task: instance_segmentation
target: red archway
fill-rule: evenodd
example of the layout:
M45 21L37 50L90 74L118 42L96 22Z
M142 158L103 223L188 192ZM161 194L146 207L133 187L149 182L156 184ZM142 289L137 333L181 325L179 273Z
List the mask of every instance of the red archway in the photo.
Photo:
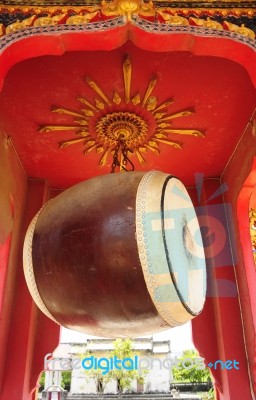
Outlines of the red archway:
M213 83L207 87L201 86L201 91L206 93L205 102L213 107L208 114L201 97L197 107L202 110L201 119L196 117L192 122L202 129L204 124L215 127L205 140L207 148L202 152L199 146L189 139L185 141L184 156L162 149L162 158L158 159L152 155L145 168L173 169L188 184L196 205L209 207L215 205L231 204L234 221L234 233L238 234L236 211L238 197L238 219L244 205L241 199L244 195L239 193L255 153L255 138L252 134L253 111L255 107L256 55L252 42L217 33L206 36L206 32L185 28L182 32L171 28L167 32L156 31L129 23L125 24L121 21L114 27L105 22L105 28L92 30L59 26L45 28L43 32L34 27L2 39L1 60L2 64L0 80L3 84L3 90L0 96L1 114L1 157L4 174L4 198L9 200L12 193L14 206L12 237L9 256L7 247L2 250L5 255L3 262L7 269L0 335L0 354L3 361L0 370L0 399L28 399L42 368L44 355L52 351L58 342L59 327L39 312L33 304L26 287L22 269L22 248L24 235L29 222L44 202L62 188L89 177L85 169L81 171L82 159L75 160L77 152L61 153L57 151L58 140L41 139L41 148L37 130L39 122L46 123L52 119L50 108L53 101L53 90L46 83L56 85L51 77L43 76L44 86L33 87L33 80L39 68L43 69L44 61L52 73L64 62L62 68L68 73L74 64L80 80L82 72L78 62L85 64L91 60L90 69L98 53L108 63L106 55L112 54L113 60L108 65L116 63L119 72L118 57L128 51L134 55L134 59L146 64L143 57L147 57L150 67L144 67L147 74L156 64L168 65L172 74L171 62L165 64L164 57L188 68L194 75L190 81L191 95L183 80L173 82L173 90L187 101L192 102L204 65L208 75L208 84L212 75ZM219 399L249 399L255 389L254 352L255 340L253 279L255 271L251 269L247 251L242 254L247 243L245 238L240 244L237 236L236 242L227 244L228 253L235 246L238 252L237 262L230 258L227 264L218 266L215 258L209 255L210 263L214 264L210 274L213 280L225 279L237 285L239 296L220 296L217 288L217 296L209 296L204 312L193 323L195 344L208 362L218 358L226 359L238 357L242 368L237 375L235 371L214 371ZM230 77L225 88L227 98L225 111L228 115L224 131L220 129L224 123L225 113L221 113L221 92L216 91L217 76L224 84L223 73ZM204 190L201 204L197 203L193 177L197 171L205 174ZM159 81L163 80L158 96L163 98L169 94L164 92L168 70L159 70ZM90 156L87 163L87 168L92 176L99 174L96 157ZM209 199L222 183L228 183L230 190L218 198ZM144 84L148 77L140 73L137 63L137 86ZM74 84L66 98L69 106L74 104ZM238 112L235 102L243 91L243 105ZM108 74L104 72L106 90L110 89ZM15 386L13 382L13 358L15 354ZM226 219L225 228L229 237L230 224ZM71 160L73 181L68 174L71 166ZM244 157L244 164L241 169L240 157ZM17 79L22 87L23 91L18 90ZM9 239L5 234L5 244ZM52 162L56 167L51 170ZM190 163L185 164L189 156ZM68 79L64 79L68 86Z

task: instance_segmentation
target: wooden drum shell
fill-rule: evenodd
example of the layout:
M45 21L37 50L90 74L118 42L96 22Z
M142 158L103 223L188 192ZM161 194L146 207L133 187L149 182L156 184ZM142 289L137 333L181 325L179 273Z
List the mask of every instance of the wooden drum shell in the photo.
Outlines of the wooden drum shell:
M145 335L187 322L198 313L190 313L179 300L173 302L173 307L176 308L175 316L181 318L168 318L162 310L162 303L157 304L150 288L152 281L148 276L147 265L143 266L142 253L139 243L139 220L141 216L141 208L139 194L148 178L162 185L168 175L160 172L145 173L141 172L113 174L94 178L81 183L67 190L47 203L32 221L27 233L24 248L24 266L27 283L33 298L40 309L56 322L68 328L94 335L110 337L121 337ZM150 200L158 207L160 197L155 192ZM141 200L145 194L141 194Z

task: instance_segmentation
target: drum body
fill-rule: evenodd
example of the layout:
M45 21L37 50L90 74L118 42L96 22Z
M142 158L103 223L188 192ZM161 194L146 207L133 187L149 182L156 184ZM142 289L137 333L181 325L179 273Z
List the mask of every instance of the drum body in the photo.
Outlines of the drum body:
M24 267L26 280L33 299L41 310L49 317L63 326L93 335L112 337L133 337L152 333L185 323L200 313L204 305L206 286L206 269L201 235L195 211L186 189L178 179L161 172L153 171L148 173L138 172L120 173L97 177L74 186L48 202L35 217L28 228L24 248Z

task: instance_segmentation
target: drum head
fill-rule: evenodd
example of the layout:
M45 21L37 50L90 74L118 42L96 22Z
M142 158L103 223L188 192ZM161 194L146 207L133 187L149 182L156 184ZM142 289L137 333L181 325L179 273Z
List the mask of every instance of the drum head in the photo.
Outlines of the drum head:
M147 286L156 307L161 316L172 326L180 325L190 320L201 312L204 304L206 291L206 271L205 258L200 228L193 204L185 187L177 178L160 172L153 171L144 176L138 189L136 209L136 230L139 254Z

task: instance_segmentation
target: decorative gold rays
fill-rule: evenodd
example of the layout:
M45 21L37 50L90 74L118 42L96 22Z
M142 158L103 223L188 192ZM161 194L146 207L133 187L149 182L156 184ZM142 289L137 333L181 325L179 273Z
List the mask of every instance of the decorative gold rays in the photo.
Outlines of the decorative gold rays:
M195 112L190 109L184 110L171 114L167 112L168 107L173 103L173 98L159 104L157 98L152 93L157 83L157 78L153 77L149 82L144 94L138 93L131 93L132 73L132 65L128 56L126 56L123 66L124 93L118 93L115 89L111 97L105 94L104 92L92 78L88 77L84 78L89 86L97 95L93 103L82 97L76 98L82 105L79 111L53 106L52 112L60 114L64 114L72 117L74 123L65 125L47 125L39 127L39 132L64 131L74 131L75 138L61 142L58 146L62 149L78 143L83 143L84 147L83 153L86 155L95 149L97 154L102 154L99 162L100 166L106 165L108 160L108 156L112 154L119 137L122 134L128 146L131 151L129 155L135 153L140 163L145 164L145 154L150 151L158 155L160 154L159 145L161 144L170 146L176 149L182 149L182 143L169 140L168 134L183 135L188 135L201 138L205 137L203 132L193 129L180 129L172 128L172 120L177 118L189 116ZM152 116L153 120L154 129L149 129L149 120L152 126ZM127 105L128 111L124 110L124 105Z

